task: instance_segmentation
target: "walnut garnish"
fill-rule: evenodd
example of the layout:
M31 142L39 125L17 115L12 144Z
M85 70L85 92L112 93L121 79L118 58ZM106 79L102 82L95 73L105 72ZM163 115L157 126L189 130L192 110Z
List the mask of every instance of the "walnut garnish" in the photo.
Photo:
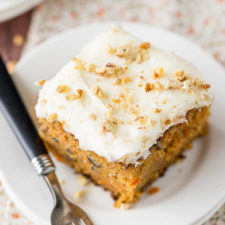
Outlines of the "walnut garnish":
M57 114L55 113L53 113L49 115L48 118L49 121L52 122L56 120L57 120Z
M87 67L87 71L90 72L94 72L96 68L97 67L93 64L89 64L85 67Z
M93 112L92 114L91 112L90 117L92 120L96 120L97 118L97 117Z
M153 71L153 78L156 79L161 78L163 75L164 69L161 67L157 68L159 69Z
M71 98L73 99L71 100L77 100L83 98L84 94L83 90L81 89L77 89L76 93L72 94Z
M184 71L182 70L180 71L178 71L174 74L177 76L177 80L182 82L186 80L188 78L184 75Z
M165 122L165 124L166 126L170 124L171 124L171 120L169 119L168 118Z
M145 125L147 122L147 118L143 116L139 116L135 118L135 122L139 122L141 125Z
M57 92L60 93L65 93L69 91L69 87L65 85L59 85L56 89Z
M43 86L46 81L45 80L41 80L36 82L35 81L35 85L39 86Z
M117 78L113 81L113 85L120 85L122 81L122 79L121 78Z
M122 84L127 84L125 83L131 82L131 78L127 76L126 76L122 78Z
M94 86L92 89L92 91L97 97L102 98L104 97L104 94L102 90L99 86Z
M115 53L115 49L112 48L111 44L108 43L107 48L107 52L110 54L114 54Z
M145 92L148 92L154 89L154 84L148 83L146 83L145 88Z
M121 58L125 58L128 64L129 64L135 61L138 63L144 62L143 61L148 59L148 54L145 48L140 48L137 46L133 46L132 43L128 43L124 45L117 49L115 53L116 55L117 56ZM142 45L147 47L147 44Z
M95 71L97 75L108 77L116 77L124 73L124 69L123 68L118 66L111 63L107 63L104 68L99 68L95 70L97 71Z
M115 132L115 131L117 128L119 124L117 119L116 121L115 117L114 119L107 119L104 121L102 129L103 129L103 133L108 132Z
M184 75L184 71L182 69L181 71L177 71L175 75L179 77L182 77Z
M160 113L161 111L161 109L157 108L155 108L154 111L154 113Z
M144 49L145 49L145 50L150 48L150 43L148 42L144 42L140 44L139 47L139 48Z
M114 99L116 98L112 99L112 102L117 104L121 102L121 100L119 99Z
M207 89L211 87L209 84L203 84L199 86L202 87L200 88Z
M75 62L73 63L76 63L76 66L74 68L81 71L84 70L86 70L84 62L83 63L80 59L76 58L71 59Z

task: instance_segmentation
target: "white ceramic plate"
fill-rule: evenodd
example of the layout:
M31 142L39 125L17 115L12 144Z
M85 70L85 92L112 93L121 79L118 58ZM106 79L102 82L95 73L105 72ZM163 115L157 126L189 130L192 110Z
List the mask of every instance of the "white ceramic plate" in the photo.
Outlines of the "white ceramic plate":
M195 141L192 151L186 152L186 159L180 164L169 168L165 175L154 184L160 187L160 192L150 197L146 194L134 208L127 211L112 208L113 202L108 192L103 191L101 187L90 185L84 188L79 185L72 170L59 162L55 162L57 166L57 174L59 178L64 180L63 190L68 198L72 201L76 201L92 218L95 225L121 225L125 224L134 225L139 224L170 225L185 225L198 224L204 221L207 216L221 206L225 197L225 181L224 177L225 165L225 98L225 76L223 68L211 57L198 47L189 41L173 33L143 24L127 23L120 22L124 28L145 40L151 40L151 43L172 51L190 61L200 69L212 86L212 90L216 96L212 109L212 114L210 118L210 131L208 136ZM52 202L51 196L42 179L37 176L7 124L0 114L0 165L1 177L8 192L18 206L39 225L49 225ZM88 41L92 40L94 36L107 29L110 25L109 23L86 25L61 34L47 41L23 57L17 66L15 72L14 79L30 113L35 121L34 110L38 89L32 85L35 80L47 79L54 75L69 59L77 54ZM77 202L74 198L76 191L81 189L85 190L85 197Z
M21 14L26 11L30 9L42 1L43 0L0 0L0 22L4 21L8 19L10 19L17 16L17 15Z

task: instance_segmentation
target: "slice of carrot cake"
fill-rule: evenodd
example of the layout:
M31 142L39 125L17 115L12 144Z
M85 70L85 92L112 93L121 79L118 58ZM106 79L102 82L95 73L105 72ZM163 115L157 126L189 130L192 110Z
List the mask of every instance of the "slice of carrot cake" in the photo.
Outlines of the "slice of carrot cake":
M40 122L40 133L49 151L80 173L90 177L92 181L110 191L112 195L116 200L115 204L116 208L123 203L132 203L138 200L145 189L163 173L182 153L190 142L201 134L206 126L213 97L210 92L210 85L205 83L199 70L191 64L169 52L159 49L148 42L144 42L119 27L113 27L93 40L74 58L59 71L50 81L40 82L43 86L40 91L36 111L37 116Z

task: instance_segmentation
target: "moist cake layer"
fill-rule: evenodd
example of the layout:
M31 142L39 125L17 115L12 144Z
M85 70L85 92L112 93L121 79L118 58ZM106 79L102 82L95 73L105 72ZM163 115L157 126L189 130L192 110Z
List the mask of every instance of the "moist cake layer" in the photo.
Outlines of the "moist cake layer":
M209 93L210 86L204 82L200 71L189 63L170 52L163 51L147 42L142 41L118 27L115 27L102 34L84 48L80 54L66 65L51 80L39 83L44 86L40 91L39 98L36 108L38 118L44 118L50 122L59 121L65 131L75 136L79 141L79 147L85 151L91 151L111 162L120 161L126 164L132 163L139 164L140 158L144 159L148 157L151 152L149 148L154 145L167 129L177 124L185 122L186 113L192 109L211 105L213 96Z
M74 135L65 131L62 124L57 121L51 123L45 119L40 119L40 133L49 151L53 152L60 160L65 162L76 170L76 171L88 176L97 184L102 186L110 191L112 195L116 200L115 205L117 207L124 203L131 203L137 201L145 189L164 172L167 167L174 162L181 155L185 148L190 146L191 141L196 137L202 134L205 129L207 119L209 115L209 107L202 107L204 108L190 110L185 117L187 122L170 127L164 134L148 151L152 153L144 160L139 158L140 163L136 166L132 164L126 165L120 162L110 162L104 158L99 156L92 151L87 151L80 148L79 142Z

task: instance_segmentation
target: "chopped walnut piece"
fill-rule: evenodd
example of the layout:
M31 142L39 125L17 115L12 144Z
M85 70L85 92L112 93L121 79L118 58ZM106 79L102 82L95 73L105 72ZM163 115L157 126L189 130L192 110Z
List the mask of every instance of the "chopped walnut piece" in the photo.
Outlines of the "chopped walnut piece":
M210 88L210 85L208 84L203 84L199 86L202 87L200 88L206 89Z
M169 119L168 118L165 122L165 124L166 126L171 124L171 120Z
M84 62L83 63L80 59L76 58L71 59L73 60L76 65L74 68L81 71L84 70L86 70Z
M144 62L143 61L148 59L148 54L145 48L144 47L147 47L147 44L143 44L143 49L137 46L133 46L130 42L126 44L117 49L115 53L116 55L117 56L121 58L125 58L126 62L129 64L135 61L138 63Z
M64 93L69 91L69 87L65 85L59 85L56 89L57 92L60 93Z
M120 85L122 81L121 78L117 78L113 81L113 85Z
M71 98L73 99L71 100L77 100L83 98L84 94L83 90L82 89L78 89L77 88L76 93L72 94Z
M124 69L122 67L115 65L111 63L107 63L104 68L97 68L95 72L96 72L97 75L108 77L116 77L124 73Z
M122 82L120 83L125 84L127 84L125 83L131 82L131 78L127 76L122 78Z
M147 118L143 116L139 116L135 118L135 122L139 122L141 125L145 125L147 122Z
M112 132L114 133L117 128L119 124L118 125L118 120L114 119L106 119L103 124L102 130L103 128L103 133L108 132Z
M52 122L56 120L57 120L57 114L55 113L53 113L49 115L48 118L49 121Z
M99 86L95 86L92 88L92 92L97 96L100 98L103 98L104 96L104 94L102 90Z
M93 64L89 64L88 66L87 64L87 71L90 72L94 72L96 68L97 67Z
M139 48L144 49L145 49L145 50L150 48L150 43L148 42L144 42L140 44L139 47Z
M112 99L112 102L117 104L121 102L121 100L119 99Z
M112 48L111 44L108 43L107 48L107 52L110 54L114 54L115 53L115 49Z
M145 92L148 92L154 89L154 84L148 83L146 83L145 88Z
M177 80L182 82L186 80L188 78L184 75L184 71L182 70L180 71L178 71L174 74L177 76Z
M160 113L161 111L161 109L157 108L155 108L154 111L154 113Z
M35 81L35 85L39 86L43 86L46 81L45 80L41 80L36 82Z
M90 116L90 117L92 120L96 120L97 118L97 116L96 115L92 113Z
M153 71L153 78L156 79L161 78L163 75L164 69L162 67L158 68L158 69Z
M175 75L179 77L183 76L184 75L184 71L182 69L181 71L177 71Z

